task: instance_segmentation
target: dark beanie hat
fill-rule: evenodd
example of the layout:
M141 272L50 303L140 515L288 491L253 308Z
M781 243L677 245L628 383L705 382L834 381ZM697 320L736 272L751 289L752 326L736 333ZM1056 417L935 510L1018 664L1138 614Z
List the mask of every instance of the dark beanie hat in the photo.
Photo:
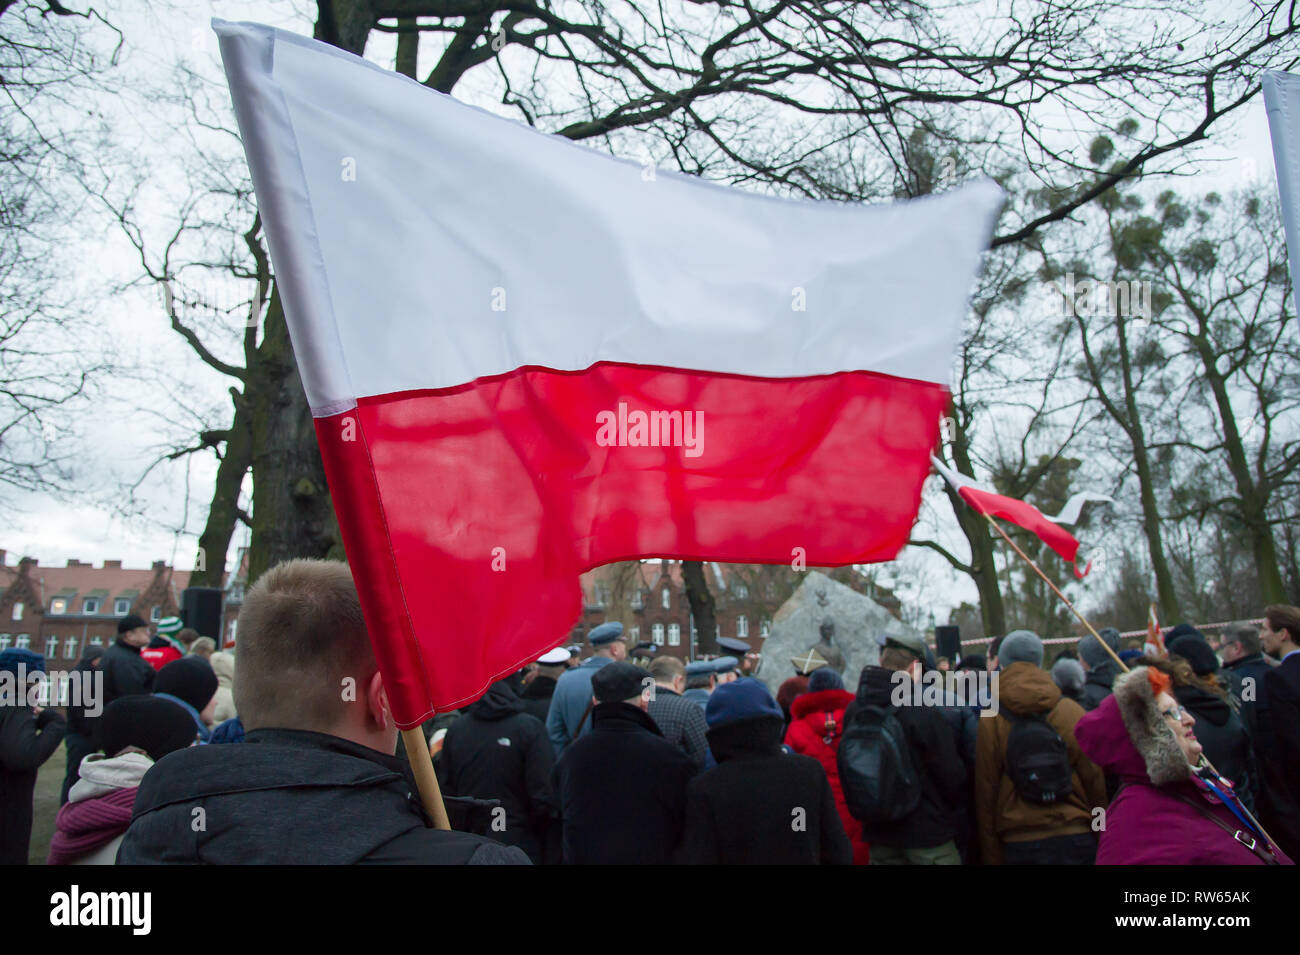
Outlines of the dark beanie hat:
M957 665L956 670L966 670L985 671L987 668L987 658L984 654L972 653L971 654L963 655Z
M771 716L784 720L784 715L764 684L753 678L742 678L718 687L710 696L705 710L706 722L710 728L760 716Z
M808 680L808 692L819 692L829 690L845 690L844 683L839 673L828 667L822 667L812 673Z
M1205 640L1204 635L1196 627L1189 623L1185 622L1181 622L1176 625L1163 636L1167 647L1170 642L1184 636L1193 636Z
M1091 668L1095 669L1113 661L1111 656L1093 634L1089 634L1078 640L1077 649L1080 658ZM1107 646L1118 655L1120 647L1120 633L1113 628L1104 628L1097 634Z
M173 701L149 695L129 695L115 700L104 709L100 725L102 747L105 754L111 758L130 745L142 750L155 762L171 752L186 748L195 741L195 722L190 714Z
M625 701L639 696L646 685L643 681L648 679L646 670L626 661L617 661L600 667L592 675L592 694L599 703L607 703Z
M129 614L118 621L117 628L117 633L120 634L143 627L148 627L148 623L142 618L137 615Z
M218 680L209 662L201 657L190 656L179 659L167 664L158 673L152 690L156 693L165 693L182 700L201 712L217 693Z
M1205 676L1216 672L1220 667L1219 661L1203 636L1198 631L1193 634L1185 634L1174 639L1167 645L1170 653L1181 657L1189 663L1197 676Z

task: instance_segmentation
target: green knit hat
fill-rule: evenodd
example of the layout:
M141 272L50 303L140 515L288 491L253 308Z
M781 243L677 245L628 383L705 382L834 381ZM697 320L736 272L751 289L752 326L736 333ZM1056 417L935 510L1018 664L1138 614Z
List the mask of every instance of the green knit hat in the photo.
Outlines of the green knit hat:
M176 616L170 616L161 619L157 625L157 633L162 636L173 637L183 628L183 623L180 617Z

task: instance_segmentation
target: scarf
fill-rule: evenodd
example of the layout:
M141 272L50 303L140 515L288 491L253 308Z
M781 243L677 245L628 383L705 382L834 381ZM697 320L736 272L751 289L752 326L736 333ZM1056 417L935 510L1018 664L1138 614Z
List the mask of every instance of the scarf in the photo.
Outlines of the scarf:
M130 823L137 787L116 789L102 796L65 804L56 814L56 830L51 842L47 865L64 865L98 849L125 832Z

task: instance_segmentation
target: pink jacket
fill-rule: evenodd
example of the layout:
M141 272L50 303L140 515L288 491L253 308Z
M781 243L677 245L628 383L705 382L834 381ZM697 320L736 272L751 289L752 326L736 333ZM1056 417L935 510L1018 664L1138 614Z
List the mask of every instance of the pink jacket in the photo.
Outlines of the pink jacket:
M1248 848L1192 806L1177 797L1190 798L1235 831L1244 828L1229 808L1218 800L1210 801L1190 775L1171 731L1165 741L1159 733L1161 725L1148 717L1155 709L1144 672L1143 667L1116 680L1116 692L1077 722L1074 735L1083 752L1108 774L1118 777L1123 786L1107 809L1096 862L1100 865L1260 865L1265 864ZM1140 739L1141 751L1132 738L1120 705L1128 707L1128 722ZM1274 850L1282 864L1294 864L1279 850ZM1161 784L1153 783L1152 772Z

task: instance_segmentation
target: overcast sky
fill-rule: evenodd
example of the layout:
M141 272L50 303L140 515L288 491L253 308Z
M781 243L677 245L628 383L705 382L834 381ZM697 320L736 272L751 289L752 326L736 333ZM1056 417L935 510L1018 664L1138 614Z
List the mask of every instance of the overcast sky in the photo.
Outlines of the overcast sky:
M126 371L107 380L95 402L81 417L78 433L66 439L84 450L79 480L85 491L66 501L46 495L10 495L6 533L0 539L11 566L24 553L52 565L73 557L96 562L120 558L129 567L144 567L161 558L190 569L215 474L215 461L209 453L158 469L140 490L148 513L130 518L117 513L109 502L114 488L137 479L146 466L193 415L170 405L165 392L179 389L189 407L211 426L223 426L231 415L226 380L201 364L168 326L159 295L149 288L108 295L111 286L140 277L135 253L108 222L92 230L74 258L80 265L68 280L100 297L94 308L96 334L122 351ZM129 143L151 175L141 219L161 228L146 237L157 243L166 240L162 225L188 185L174 161L187 147L168 127L176 116L165 108L149 109L145 88L165 80L179 62L223 83L209 19L252 20L310 34L315 5L303 2L233 2L114 4L109 18L125 33L122 75L137 95L98 105L115 118L122 141ZM1201 171L1176 185L1187 191L1232 190L1253 178L1273 181L1272 155L1261 96L1232 128L1215 128L1216 143L1203 152ZM941 622L948 608L976 596L969 579L952 574L936 555L914 552L893 575L904 599L919 599L934 607ZM930 498L922 512L919 532L936 535L961 550L949 505ZM366 56L391 69L392 39L373 35ZM222 340L218 335L208 343L227 357L237 358L237 331ZM1092 578L1088 589L1097 594L1107 588L1105 573ZM247 541L242 528L235 543Z

